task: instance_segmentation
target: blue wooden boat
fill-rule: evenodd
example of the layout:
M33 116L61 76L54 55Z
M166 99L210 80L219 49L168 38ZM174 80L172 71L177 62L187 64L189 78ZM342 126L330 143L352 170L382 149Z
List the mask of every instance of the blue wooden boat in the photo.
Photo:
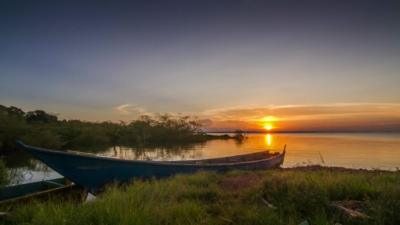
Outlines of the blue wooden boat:
M194 173L200 170L209 171L225 171L235 169L262 169L279 167L283 162L285 154L285 149L280 153L270 153L267 151L235 156L210 159L196 160L168 161L155 161L133 160L128 160L97 156L92 154L64 151L51 150L27 145L20 141L16 141L16 145L44 163L62 175L74 182L86 188L93 193L106 184L114 182L126 182L136 178L149 178L153 177L158 178L166 177L180 173Z
M76 185L64 178L55 178L57 179L46 180L28 183L24 184L20 184L9 186L4 187L0 189L0 207L5 205L8 207L15 205L22 204L32 200L46 200L51 198L64 199L84 200L86 197L86 193L83 188Z

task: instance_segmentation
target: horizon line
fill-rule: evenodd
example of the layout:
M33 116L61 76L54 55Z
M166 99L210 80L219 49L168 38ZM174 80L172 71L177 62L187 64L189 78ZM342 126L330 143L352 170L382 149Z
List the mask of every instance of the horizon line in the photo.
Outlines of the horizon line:
M302 130L286 131L266 131L258 130L260 131L254 130L239 130L243 133L245 133L252 134L250 133L259 134L265 134L284 133L400 133L400 130L359 130L355 131L341 130L334 130L330 131L326 130L308 130L300 131ZM234 133L238 130L226 130L224 131L204 131L207 133Z

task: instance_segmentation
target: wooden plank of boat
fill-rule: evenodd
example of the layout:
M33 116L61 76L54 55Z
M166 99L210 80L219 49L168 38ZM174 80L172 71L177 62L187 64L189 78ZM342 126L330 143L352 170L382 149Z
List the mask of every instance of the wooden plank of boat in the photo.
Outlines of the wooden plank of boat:
M272 154L266 151L242 155L212 159L179 161L156 161L128 160L104 157L88 154L81 154L74 152L59 151L30 146L25 144L17 140L16 144L19 148L26 151L62 175L74 182L94 192L106 184L114 182L124 182L129 181L135 178L149 178L153 177L158 178L166 177L180 173L193 173L202 170L220 172L235 169L262 169L278 167L283 163L285 152Z
M28 202L34 200L46 200L51 198L76 200L81 201L85 198L87 193L85 191L82 187L76 185L64 178L55 178L57 179L48 180L16 185L11 186L7 186L1 189L0 190L0 206L13 206Z

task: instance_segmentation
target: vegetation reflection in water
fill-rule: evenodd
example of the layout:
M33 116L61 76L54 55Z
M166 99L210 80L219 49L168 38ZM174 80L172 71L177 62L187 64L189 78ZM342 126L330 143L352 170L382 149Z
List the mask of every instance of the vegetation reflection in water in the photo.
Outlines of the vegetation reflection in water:
M201 124L191 117L178 115L172 116L167 114L163 114L151 116L142 116L135 120L128 122L113 123L109 121L101 122L92 122L76 120L61 120L55 115L46 112L42 110L37 110L26 112L16 107L10 106L8 107L0 105L0 154L1 158L5 163L7 169L11 175L12 182L18 183L21 176L23 181L26 181L27 177L31 177L29 181L35 181L35 173L43 170L38 168L43 167L26 154L18 150L15 145L15 140L21 140L30 145L46 148L63 150L70 149L77 149L80 151L96 153L104 152L111 147L114 149L118 146L136 146L135 151L139 156L142 151L141 149L153 149L164 148L168 152L175 151L175 154L180 154L182 149L188 149L193 144L200 144L210 140L236 138L227 136L212 136L208 135L201 130ZM242 136L235 136L239 138Z
M393 134L285 134L272 134L246 134L247 138L242 143L232 139L226 140L212 140L205 142L192 144L161 146L150 146L146 147L138 146L134 147L122 146L103 148L85 149L85 150L101 156L114 157L125 159L154 160L184 160L210 158L232 155L242 154L270 149L272 151L281 151L285 143L288 147L283 167L289 167L318 164L328 166L336 166L354 168L397 170L400 166L400 143L399 135ZM39 163L35 160L30 159L30 166L25 168L24 172L33 171L34 179L44 179L40 176L54 177L54 173L49 172L48 168L41 166L34 166ZM40 170L45 171L44 175L40 174Z
M210 158L241 154L265 150L276 151L282 151L283 145L288 144L287 154L283 167L289 167L318 164L329 166L339 166L353 168L395 170L400 167L400 139L398 134L288 134L271 134L247 134L246 140L242 142L238 142L234 140L213 140L200 144L196 144L171 148L160 147L150 148L141 148L121 147L111 148L106 151L98 153L99 155L129 159L154 160L178 160Z

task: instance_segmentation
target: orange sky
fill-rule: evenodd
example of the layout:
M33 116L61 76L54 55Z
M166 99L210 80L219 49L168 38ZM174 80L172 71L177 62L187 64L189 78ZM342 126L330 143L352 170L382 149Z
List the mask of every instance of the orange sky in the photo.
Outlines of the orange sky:
M251 130L266 130L267 127L273 131L387 131L400 130L400 104L390 104L356 103L350 104L311 105L297 105L262 107L250 108L252 107L211 110L203 113L204 125L208 130L219 131L236 129Z
M278 105L265 107L245 106L240 107L220 108L209 110L176 112L172 111L154 112L142 107L131 104L127 104L116 106L112 108L97 108L94 110L90 110L79 108L73 109L54 106L22 107L23 110L27 111L37 109L43 109L49 112L57 115L62 119L77 119L89 121L103 121L108 120L116 122L123 121L128 122L138 118L142 115L154 116L167 113L173 116L189 116L201 122L205 131L232 131L238 129L249 131L267 131L266 128L270 128L270 132L295 131L400 131L400 103L334 103L332 104L286 105Z

